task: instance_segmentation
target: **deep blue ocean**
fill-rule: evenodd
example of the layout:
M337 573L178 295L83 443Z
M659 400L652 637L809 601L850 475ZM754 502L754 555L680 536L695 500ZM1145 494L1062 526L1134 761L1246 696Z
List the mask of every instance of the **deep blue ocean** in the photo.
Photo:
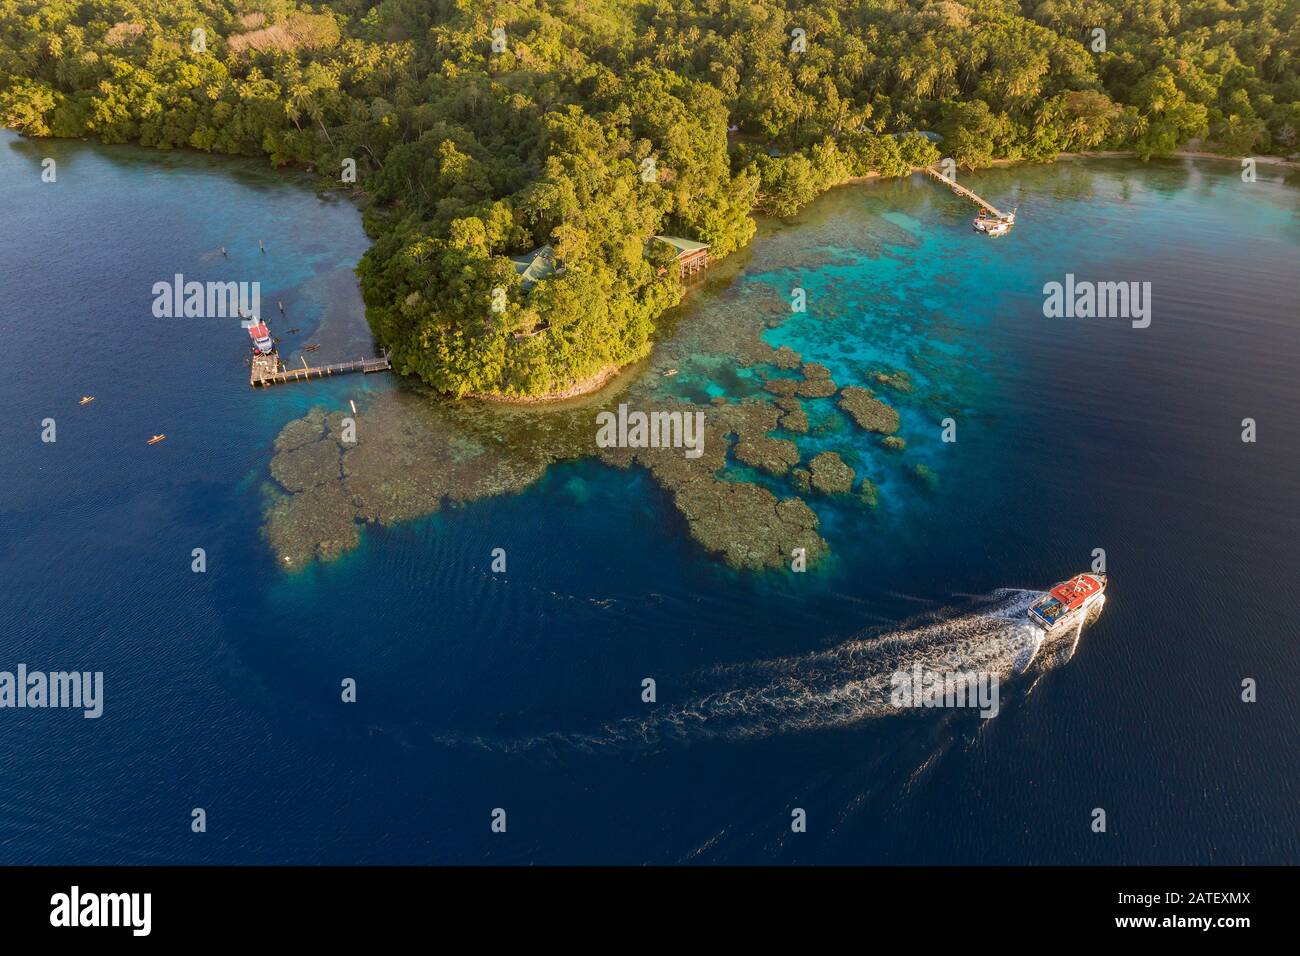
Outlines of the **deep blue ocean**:
M900 403L909 450L897 461L859 433L800 438L801 452L837 447L881 487L878 509L814 502L833 556L808 574L730 572L693 542L665 493L644 474L580 459L555 466L527 492L450 508L391 529L366 529L359 548L330 564L283 573L260 533L275 434L315 405L337 411L399 385L390 376L358 376L253 392L247 385L247 335L231 320L153 318L151 286L172 278L260 281L265 315L333 358L369 350L353 268L368 244L355 206L253 161L0 137L0 669L103 671L105 712L0 709L0 863L798 863L1227 864L1300 863L1300 560L1300 180L1266 165L1249 185L1229 162L1084 160L971 173L963 180L996 203L1019 206L1016 230L996 241L972 233L970 206L920 177L836 189L790 223L766 225L730 283L715 280L693 294L676 322L683 337L750 295L807 290L809 308L765 333L853 385L882 363L909 371L919 387ZM1101 547L1111 579L1106 609L1061 662L1005 684L995 719L952 711L881 715L859 705L855 689L883 662L881 637L959 662L997 659L1013 650L968 627L990 608L1089 568ZM1082 279L1152 282L1152 322L1044 318L1042 285L1070 273ZM745 393L753 379L697 353L667 386L694 395ZM901 460L930 466L934 488L907 479ZM492 548L508 549L509 573L489 572ZM939 440L944 409L957 421L957 442ZM357 680L358 702L340 703L342 678ZM807 811L807 833L791 832L791 809ZM507 810L507 833L490 831L493 808ZM645 676L656 678L658 702L640 701ZM42 158L57 160L57 182L41 182ZM207 552L207 573L191 572L193 548ZM207 811L207 832L191 832L194 807ZM1242 442L1242 419L1255 419L1258 441ZM1240 700L1245 678L1257 682L1258 702ZM1106 810L1107 832L1092 832L1093 809ZM44 419L56 420L57 441L41 441Z

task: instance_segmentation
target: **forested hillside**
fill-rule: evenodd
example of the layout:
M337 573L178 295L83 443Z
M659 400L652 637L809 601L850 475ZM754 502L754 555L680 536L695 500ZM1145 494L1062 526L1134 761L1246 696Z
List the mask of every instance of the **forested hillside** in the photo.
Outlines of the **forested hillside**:
M753 236L753 212L789 214L830 186L870 171L896 176L941 154L914 130L939 132L942 154L974 168L998 158L1048 159L1063 151L1122 147L1160 156L1197 137L1227 154L1296 151L1300 3L1295 0L798 0L380 0L312 4L271 0L0 0L0 123L32 136L80 137L269 157L273 163L303 165L339 181L352 160L374 244L359 267L370 323L401 369L448 393L544 394L646 354L657 316L680 298L681 286L665 246L648 241L662 232L710 243L715 258L736 250ZM552 245L559 269L526 292L509 257Z

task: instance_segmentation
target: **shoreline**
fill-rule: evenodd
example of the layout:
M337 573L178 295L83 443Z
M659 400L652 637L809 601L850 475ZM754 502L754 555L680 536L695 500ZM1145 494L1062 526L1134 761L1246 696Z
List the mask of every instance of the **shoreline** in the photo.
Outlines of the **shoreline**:
M475 393L469 393L466 397L498 404L525 406L551 404L594 394L643 360L621 367L609 366L591 378L562 391L534 396L510 396ZM1151 157L1151 159L1193 159L1238 162L1244 158L1251 158L1261 165L1300 170L1300 161L1267 154L1248 157L1230 156L1206 151L1178 149L1169 157ZM1130 150L1101 150L1060 153L1047 163L1024 159L994 159L986 168L1004 168L1024 164L1051 165L1063 159L1138 159L1138 153ZM881 173L874 171L863 176L851 177L831 188L865 184L882 179ZM919 166L911 172L921 172Z
M1098 151L1064 152L1047 161L1005 158L992 160L988 165L974 169L1003 168L1023 164L1051 165L1062 159L1139 159L1138 153L1131 150L1098 150ZM1269 154L1245 156L1231 156L1218 153L1196 150L1179 149L1167 157L1153 157L1149 159L1198 159L1237 162L1245 158L1255 159L1256 164L1284 168L1300 169L1300 161ZM882 178L878 172L872 172L861 176L851 177L831 188L868 183ZM912 173L921 172L921 167L913 167Z
M534 396L511 396L471 393L465 397L496 404L519 406L531 406L553 404L594 394L641 363L644 359L622 367L609 366L591 378L562 391ZM1089 151L1057 154L1051 161L1041 163L1025 159L995 159L986 168L1005 168L1023 164L1052 165L1063 159L1139 159L1135 151L1113 150L1109 151ZM1236 162L1243 158L1202 151L1179 149L1168 157L1152 157L1152 159L1200 159ZM1284 168L1300 169L1300 162L1279 156L1261 155L1252 157L1258 164ZM830 189L874 182L883 178L880 173L874 171L862 176L852 177ZM921 172L919 166L911 172Z
M1150 157L1154 159L1199 159L1238 162L1246 158L1253 159L1257 164L1294 169L1300 168L1300 161L1270 154L1250 155L1228 155L1198 150L1178 149L1170 157ZM1058 154L1057 159L1092 158L1139 158L1135 151L1091 151Z
M526 407L559 404L570 400L589 397L599 392L646 359L642 358L625 366L606 366L592 376L556 391L527 396L472 392L461 397L496 405ZM1059 153L1050 160L1044 161L1005 158L992 160L985 168L1005 168L1022 164L1052 165L1063 159L1138 159L1137 152L1130 150L1098 150ZM1169 157L1150 157L1164 159L1195 159L1237 162L1246 157L1225 155L1201 150L1177 149ZM137 143L109 144L87 137L32 136L16 130L10 130L22 140L34 142L42 140L94 143L101 145L125 145L148 150ZM1265 154L1251 156L1258 164L1281 168L1300 169L1300 162L1286 157ZM873 182L883 178L879 172L874 171L861 176L850 177L819 194L813 201L834 189ZM331 192L346 196L359 211L366 196L364 189L336 186ZM286 164L272 166L272 170L310 177L320 177L319 172L310 167ZM183 146L184 150L223 160L246 158ZM921 172L920 167L914 167L912 173ZM652 352L657 340L651 340ZM254 162L255 157L245 157Z
M467 393L463 398L473 399L489 403L516 406L526 406L558 403L573 399L588 397L600 391L620 376L621 372L631 369L645 359L641 359L624 366L609 365L604 367L591 377L574 383L562 390L531 396L508 395L491 393Z

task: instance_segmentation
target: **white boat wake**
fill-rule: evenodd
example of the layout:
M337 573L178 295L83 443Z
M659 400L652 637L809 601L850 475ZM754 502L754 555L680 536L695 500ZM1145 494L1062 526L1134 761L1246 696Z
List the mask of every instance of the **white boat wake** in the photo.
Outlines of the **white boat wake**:
M802 731L838 727L901 712L891 701L893 675L919 667L928 672L973 672L998 675L999 684L1032 668L1039 672L1070 659L1055 652L1040 654L1045 644L1056 646L1073 636L1076 645L1085 621L1062 637L1048 637L1025 618L1028 607L1045 595L1039 591L1001 589L954 610L929 614L892 628L867 631L828 649L792 656L711 667L692 674L684 682L689 689L685 703L662 703L646 715L621 718L590 732L553 732L518 739L464 738L444 742L510 751L544 749L593 751L647 749L674 742L751 739Z

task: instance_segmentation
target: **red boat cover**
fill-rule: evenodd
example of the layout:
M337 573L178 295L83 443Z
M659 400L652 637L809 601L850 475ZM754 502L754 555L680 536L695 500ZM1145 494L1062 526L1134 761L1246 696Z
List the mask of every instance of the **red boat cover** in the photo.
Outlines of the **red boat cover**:
M265 323L260 322L249 327L248 330L251 338L255 340L261 338L268 338L270 334L268 328Z
M1087 598L1101 589L1101 582L1090 575L1084 574L1062 583L1053 588L1049 593L1071 609L1075 608Z

